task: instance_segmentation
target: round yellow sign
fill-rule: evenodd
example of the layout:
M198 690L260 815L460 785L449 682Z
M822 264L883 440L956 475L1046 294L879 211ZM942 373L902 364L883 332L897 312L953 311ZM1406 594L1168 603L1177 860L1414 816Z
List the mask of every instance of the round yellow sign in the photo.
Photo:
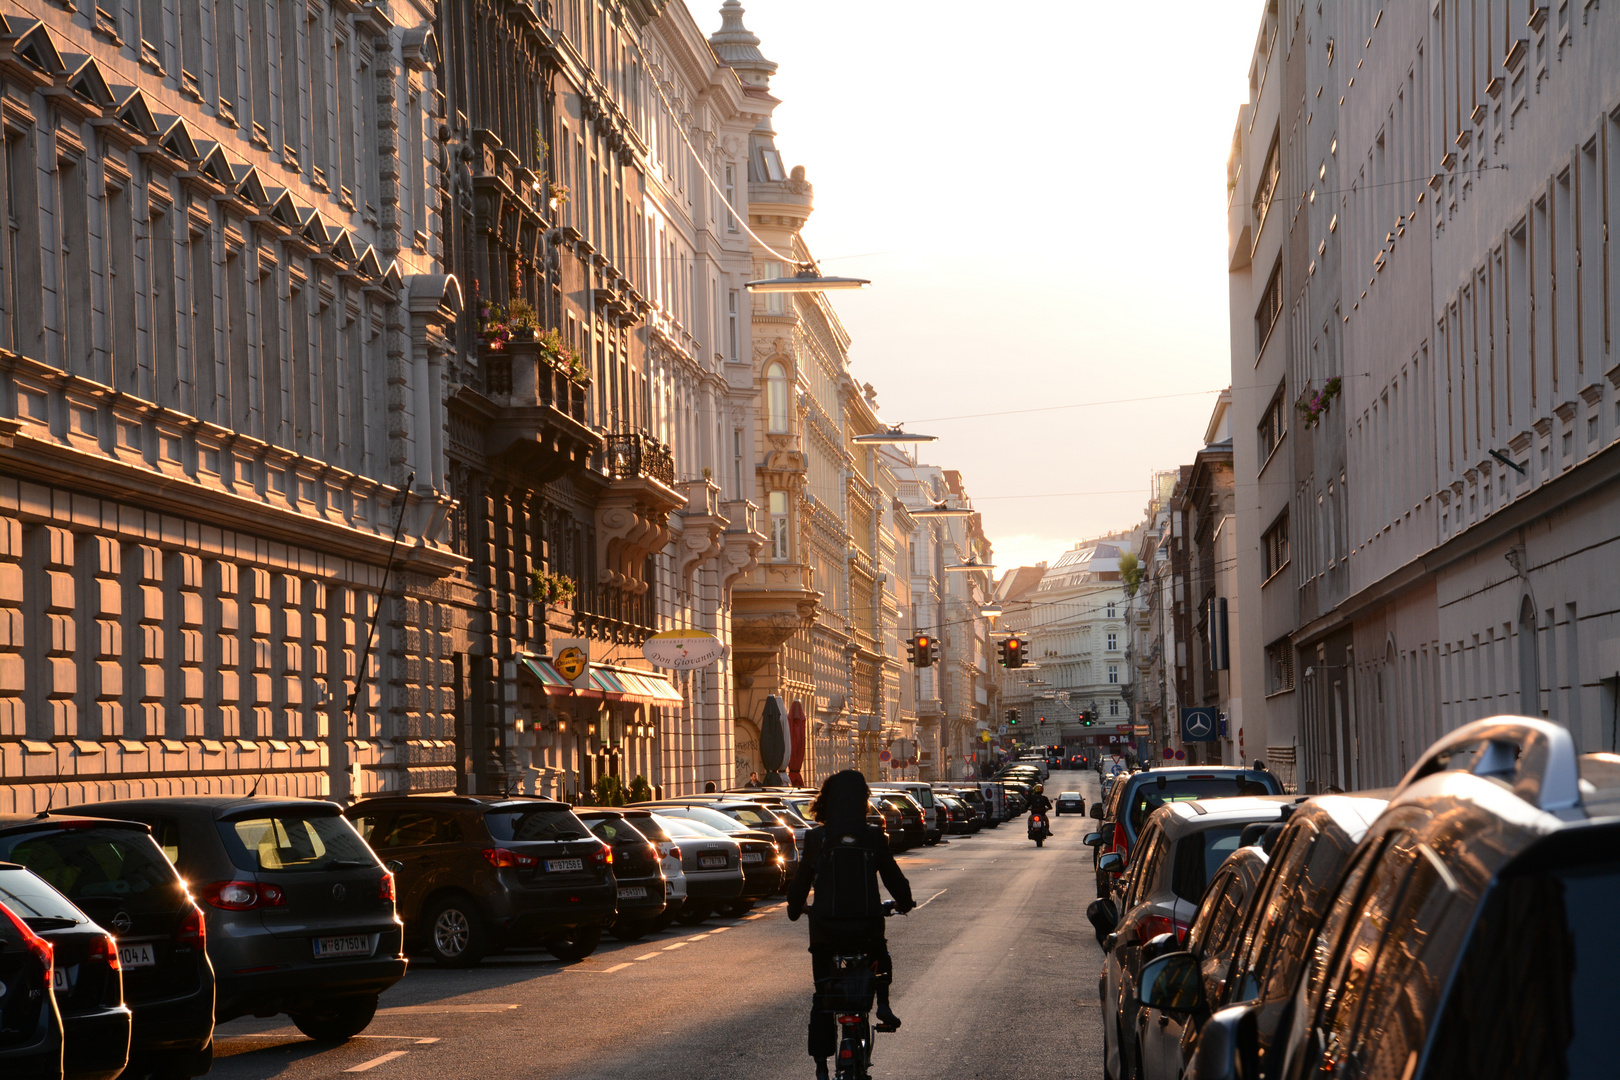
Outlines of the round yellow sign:
M571 682L578 679L585 671L588 665L588 660L582 649L575 647L570 647L561 651L555 659L555 665L559 673Z

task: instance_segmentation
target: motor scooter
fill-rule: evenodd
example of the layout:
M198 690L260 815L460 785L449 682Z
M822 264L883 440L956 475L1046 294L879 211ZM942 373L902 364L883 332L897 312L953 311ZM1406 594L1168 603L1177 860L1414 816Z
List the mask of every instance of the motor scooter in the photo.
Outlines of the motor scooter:
M1029 817L1028 826L1028 838L1033 840L1038 848L1042 846L1045 838L1050 837L1051 831L1045 811L1032 811Z

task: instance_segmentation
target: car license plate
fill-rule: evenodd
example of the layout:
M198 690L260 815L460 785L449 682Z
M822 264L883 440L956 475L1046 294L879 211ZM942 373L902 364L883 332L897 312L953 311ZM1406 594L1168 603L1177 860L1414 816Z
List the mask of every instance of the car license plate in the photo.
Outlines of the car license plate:
M742 862L747 863L759 863L763 861L763 857L762 853L743 853L740 857Z
M548 872L578 871L583 869L583 860L578 858L564 859L546 860L545 867Z
M727 864L727 858L723 855L715 855L711 856L699 856L699 867L703 869L725 868Z
M635 886L633 887L624 887L618 889L618 899L642 899L648 896L646 887Z
M125 969L151 966L155 966L155 955L151 944L119 945L119 953L120 965Z
M340 957L363 955L370 955L371 949L370 935L342 935L344 936L325 937L313 939L314 954L317 958Z
M54 992L59 993L70 992L73 984L73 976L76 972L76 967L56 966L53 970L53 980L52 987Z

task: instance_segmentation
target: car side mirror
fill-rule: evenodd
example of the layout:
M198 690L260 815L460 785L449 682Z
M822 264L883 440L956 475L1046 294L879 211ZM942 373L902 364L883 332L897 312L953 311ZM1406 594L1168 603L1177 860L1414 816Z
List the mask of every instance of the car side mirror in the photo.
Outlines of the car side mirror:
M1118 912L1112 900L1107 898L1100 898L1089 903L1086 913L1088 920L1093 925L1099 945L1113 932L1118 922Z
M1140 998L1143 1005L1177 1016L1188 1016L1203 1006L1200 965L1191 953L1184 951L1162 951L1142 966L1139 980ZM1173 935L1165 934L1154 938L1148 944L1149 949L1162 942L1160 938L1173 940ZM1205 1074L1199 1072L1200 1080Z
M1125 857L1118 852L1108 852L1100 857L1097 867L1100 871L1108 873L1119 873L1124 871L1126 864Z
M1101 821L1103 817L1103 806L1099 803L1094 803L1091 808L1089 813L1092 818Z
M1181 949L1181 944L1176 934L1167 932L1155 936L1143 944L1141 954L1141 962L1146 962Z
M1221 1009L1208 1018L1201 1029L1193 1055L1193 1067L1188 1073L1194 1073L1202 1080L1234 1080L1238 1077L1257 1075L1259 1056L1259 1044L1255 1021L1256 1003L1250 1003Z
M1099 846L1105 841L1100 831L1087 834L1082 841L1086 846L1095 847Z

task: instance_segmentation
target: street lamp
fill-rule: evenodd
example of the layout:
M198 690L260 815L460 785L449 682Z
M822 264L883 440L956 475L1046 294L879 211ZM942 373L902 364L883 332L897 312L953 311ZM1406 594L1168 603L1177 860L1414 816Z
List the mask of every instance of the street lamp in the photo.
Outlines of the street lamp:
M799 263L796 274L785 277L751 280L744 284L748 292L771 293L792 293L860 289L870 284L870 279L825 276L819 273L813 262Z
M980 615L993 621L1004 613L1000 604L993 602L992 603L982 606L980 610Z
M851 441L860 445L894 445L932 442L937 440L938 436L919 434L913 434L904 431L898 426L881 431L854 436Z
M925 518L938 519L968 517L973 516L977 511L967 508L948 507L943 502L921 509L908 511L913 518Z
M970 559L965 563L945 565L944 570L954 572L967 572L980 571L993 572L996 568L995 564L979 563Z

